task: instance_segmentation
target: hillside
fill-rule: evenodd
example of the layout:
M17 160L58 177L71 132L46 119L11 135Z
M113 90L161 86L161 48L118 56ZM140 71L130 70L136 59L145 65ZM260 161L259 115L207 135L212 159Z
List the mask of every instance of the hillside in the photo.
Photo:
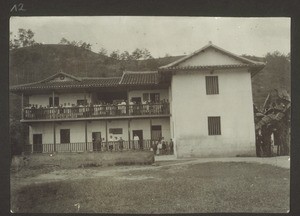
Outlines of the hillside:
M76 76L99 77L121 76L123 70L156 70L159 66L164 65L176 60L182 56L143 60L133 61L124 61L118 60L81 48L69 45L56 45L36 45L31 47L21 48L11 51L10 56L10 85L20 84L37 81L45 78L56 73L61 70L65 72Z
M290 62L287 57L282 55L278 55L275 53L271 55L267 55L264 59L264 62L266 62L266 65L263 70L262 70L252 78L252 84L253 98L254 104L261 108L269 92L274 89L278 89L282 88L287 90L290 95L291 91L291 67Z
M21 48L14 50L10 53L10 85L20 84L37 81L45 78L56 73L61 70L67 73L77 76L87 76L91 77L98 76L106 77L113 76L121 76L123 70L156 70L160 66L165 65L182 57L183 56L173 56L155 59L124 61L118 60L81 48L69 45L56 45L36 45L31 47ZM257 106L261 106L270 90L276 88L286 88L290 93L290 62L286 57L277 53L263 57L243 55L245 57L253 60L266 62L266 67L252 79L253 93L253 98L254 102Z

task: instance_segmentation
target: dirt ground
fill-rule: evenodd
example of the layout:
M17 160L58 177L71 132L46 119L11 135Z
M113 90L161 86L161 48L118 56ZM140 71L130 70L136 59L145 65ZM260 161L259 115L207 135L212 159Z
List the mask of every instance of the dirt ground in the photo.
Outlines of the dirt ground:
M152 165L142 166L129 166L97 167L70 169L61 169L57 167L41 167L37 169L24 169L11 174L11 200L13 212L48 212L52 213L69 212L129 213L170 213L219 212L286 212L289 208L289 170L286 166L288 158L280 158L268 160L262 159L253 160L248 158L214 159L188 159L159 161Z

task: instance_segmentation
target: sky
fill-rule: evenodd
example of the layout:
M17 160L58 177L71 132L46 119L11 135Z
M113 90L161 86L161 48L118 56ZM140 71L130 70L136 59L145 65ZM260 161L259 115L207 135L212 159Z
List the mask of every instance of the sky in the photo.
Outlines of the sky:
M173 56L180 55L189 54L201 48L211 42L220 47L238 55L247 54L261 57L270 52L278 51L285 54L290 53L290 18L235 18L213 17L162 17L112 16L66 17L11 17L10 22L10 30L15 36L19 28L30 29L35 33L34 38L36 42L47 44L58 44L63 37L71 41L82 41L92 44L92 51L97 52L103 47L110 53L114 50L126 51L131 52L137 48L145 48L149 50L153 57L162 57L168 54Z

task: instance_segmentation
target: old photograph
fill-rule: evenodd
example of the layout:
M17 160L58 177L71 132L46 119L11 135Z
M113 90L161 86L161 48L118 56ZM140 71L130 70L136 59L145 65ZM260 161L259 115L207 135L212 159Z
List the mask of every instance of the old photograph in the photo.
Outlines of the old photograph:
M27 16L29 17L10 17L9 88L9 108L11 159L10 176L11 192L10 200L12 213L112 213L135 214L198 213L287 213L290 209L291 63L291 19L287 17L251 17L109 16Z

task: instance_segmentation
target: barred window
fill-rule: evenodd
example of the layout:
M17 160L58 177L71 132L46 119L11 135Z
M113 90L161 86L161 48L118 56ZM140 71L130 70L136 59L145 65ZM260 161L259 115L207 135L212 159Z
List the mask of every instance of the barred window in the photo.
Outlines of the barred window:
M221 135L221 122L220 117L208 117L208 135Z
M204 77L206 78L206 94L208 95L215 94L219 94L218 78L218 76L208 76Z

